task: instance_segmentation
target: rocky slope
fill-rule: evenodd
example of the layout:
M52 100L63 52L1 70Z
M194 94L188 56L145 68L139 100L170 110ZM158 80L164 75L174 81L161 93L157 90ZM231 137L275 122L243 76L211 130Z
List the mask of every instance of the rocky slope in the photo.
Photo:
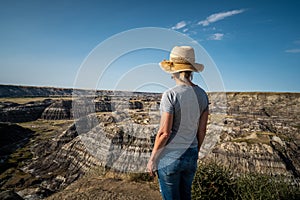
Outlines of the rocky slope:
M47 120L57 120L70 119L74 118L72 116L71 110L72 106L72 100L59 100L55 102L51 104L51 105L44 109L40 117L41 118Z
M34 121L40 118L45 109L53 102L49 99L45 99L47 100L34 102L29 102L25 104L21 104L10 102L0 102L0 122L11 122L16 123L21 122Z
M147 160L150 155L159 121L159 107L160 95L156 94L128 93L107 93L96 96L76 98L72 101L63 99L40 101L33 103L42 107L34 119L30 117L30 112L37 113L36 109L27 109L27 118L20 114L21 123L19 125L36 132L29 143L32 156L17 169L23 175L17 177L6 171L0 177L0 185L2 189L16 188L20 195L29 199L43 198L63 189L93 168L98 167L124 172L141 172L145 169ZM200 155L202 160L215 160L233 169L236 173L255 172L277 175L282 175L293 178L299 178L300 166L300 153L299 149L300 143L299 129L300 107L300 93L209 93L210 113L207 134ZM9 108L22 109L31 103L17 104L10 102L2 102L1 115L12 116L18 115L8 115ZM19 117L1 118L15 123ZM75 117L75 121L69 120Z
M208 132L214 131L212 126L222 128L220 138L210 154L206 155L206 159L214 159L231 167L240 173L251 172L255 172L266 173L274 175L285 175L300 178L300 153L299 149L300 141L299 129L300 107L300 94L280 93L227 93L227 113L221 122L214 120L212 112L211 121L209 125Z
M33 131L29 129L25 128L22 127L15 124L10 123L6 123L0 122L0 174L10 168L16 166L12 163L8 163L9 156L19 148L22 147L27 144L30 139L33 135Z

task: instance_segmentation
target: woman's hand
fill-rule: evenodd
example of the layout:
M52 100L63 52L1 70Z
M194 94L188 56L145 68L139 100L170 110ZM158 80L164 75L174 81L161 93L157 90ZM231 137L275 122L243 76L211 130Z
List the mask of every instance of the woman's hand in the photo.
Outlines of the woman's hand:
M156 161L152 160L154 159L149 159L147 166L147 172L149 172L150 176L154 177L156 175L155 172L157 170Z

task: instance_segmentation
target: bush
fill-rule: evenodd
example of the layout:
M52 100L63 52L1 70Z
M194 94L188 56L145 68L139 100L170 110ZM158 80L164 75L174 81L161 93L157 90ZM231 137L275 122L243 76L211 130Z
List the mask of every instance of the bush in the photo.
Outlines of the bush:
M194 181L192 187L192 199L196 200L199 199L217 199L219 200L224 199L247 200L254 200L258 199L271 200L275 199L278 200L296 200L300 199L300 195L299 182L296 184L291 184L286 177L276 177L267 175L259 174L246 174L242 176L238 177L233 174L230 170L215 163L210 163L206 164L201 164L198 169L195 175Z
M233 177L233 174L227 169L216 163L210 163L206 164L201 164L198 169L195 175L194 181L192 187L192 199L220 199L234 199L234 193L236 189L236 182Z
M249 199L258 199L271 200L275 199L288 200L300 199L300 193L299 186L290 184L284 177L273 177L268 175L258 174L248 174L237 178L237 193L236 191L237 198L235 199L240 199L244 200Z

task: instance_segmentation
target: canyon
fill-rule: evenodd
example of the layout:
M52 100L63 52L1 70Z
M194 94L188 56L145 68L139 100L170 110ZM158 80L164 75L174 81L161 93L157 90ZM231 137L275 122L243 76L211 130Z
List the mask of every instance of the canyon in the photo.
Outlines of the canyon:
M0 175L0 184L1 190L13 190L24 199L41 199L53 196L58 192L64 190L77 181L84 180L85 175L96 169L102 169L125 173L145 173L146 164L151 152L158 127L160 115L159 110L159 103L162 94L118 91L92 91L52 88L0 85L0 128L1 132ZM276 176L283 176L299 185L300 171L300 137L299 133L300 125L300 93L242 92L209 92L210 111L207 134L199 155L199 162L208 162L213 161L224 165L232 170L237 175L247 173L261 173Z

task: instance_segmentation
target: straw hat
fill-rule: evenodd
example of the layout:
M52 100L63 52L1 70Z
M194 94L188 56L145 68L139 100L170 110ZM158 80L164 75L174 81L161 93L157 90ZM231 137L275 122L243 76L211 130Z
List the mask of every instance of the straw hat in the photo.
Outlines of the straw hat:
M159 63L162 69L167 72L170 73L174 73L184 71L188 71L199 72L203 71L204 67L203 64L195 63L195 58L194 49L190 46L175 46L172 50L170 54L170 59L168 60L163 60L163 61Z

